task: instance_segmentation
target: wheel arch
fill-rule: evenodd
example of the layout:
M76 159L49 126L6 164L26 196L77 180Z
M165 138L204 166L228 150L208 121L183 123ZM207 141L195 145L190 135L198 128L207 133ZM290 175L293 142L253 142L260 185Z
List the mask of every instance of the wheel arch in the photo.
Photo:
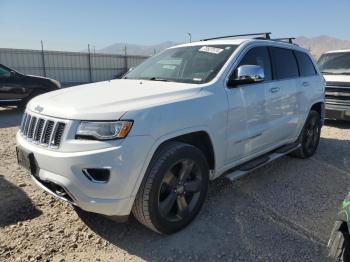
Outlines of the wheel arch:
M192 129L193 128L184 130L159 138L154 144L152 148L148 154L147 159L136 183L135 184L132 195L135 196L137 193L143 180L144 180L147 173L154 159L154 157L167 143L172 142L180 142L189 144L194 146L201 150L208 162L208 165L211 170L215 169L215 162L216 164L215 156L215 152L214 145L211 138L209 134L205 128L198 128Z
M325 115L325 103L320 101L321 102L317 102L313 104L310 108L309 113L312 109L313 110L319 113L321 118L322 124L323 126Z

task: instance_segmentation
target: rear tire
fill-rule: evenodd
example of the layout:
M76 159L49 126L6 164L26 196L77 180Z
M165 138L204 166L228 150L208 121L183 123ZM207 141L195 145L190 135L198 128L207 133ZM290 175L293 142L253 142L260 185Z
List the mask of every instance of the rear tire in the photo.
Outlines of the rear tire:
M321 131L321 126L322 128L320 115L317 111L311 110L306 121L299 138L300 147L294 151L290 153L291 156L304 159L308 158L312 156L313 156L317 149L319 143Z
M152 230L160 233L169 234L179 231L188 225L196 216L203 205L207 192L209 177L209 168L205 157L199 149L191 145L177 142L168 142L154 155L144 179L140 187L134 203L132 211L136 219L141 223Z

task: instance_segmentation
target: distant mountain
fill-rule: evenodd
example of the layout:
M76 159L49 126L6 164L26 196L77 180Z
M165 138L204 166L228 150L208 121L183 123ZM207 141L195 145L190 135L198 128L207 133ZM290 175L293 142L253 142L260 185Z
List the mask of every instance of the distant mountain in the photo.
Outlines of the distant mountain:
M304 48L309 49L315 58L318 59L321 54L327 51L333 50L346 49L350 49L350 41L327 36L321 36L310 38L301 36L296 38L295 42ZM128 44L122 43L116 43L99 50L95 50L98 52L105 53L124 54L124 49L126 45L127 48L127 53L133 55L152 56L155 52L157 53L169 47L179 44L179 43L171 41L166 41L159 44L151 45Z
M342 40L337 38L326 36L321 36L310 38L305 37L301 36L296 38L295 42L301 46L305 48L310 50L312 54L315 58L319 58L322 53L333 50L350 49L350 41L346 40Z
M124 43L116 43L99 50L97 50L97 52L104 53L109 53L124 54L124 49L126 45L127 48L127 52L128 54L135 55L150 56L163 50L169 47L180 44L172 41L167 41L159 44L151 45L126 44Z

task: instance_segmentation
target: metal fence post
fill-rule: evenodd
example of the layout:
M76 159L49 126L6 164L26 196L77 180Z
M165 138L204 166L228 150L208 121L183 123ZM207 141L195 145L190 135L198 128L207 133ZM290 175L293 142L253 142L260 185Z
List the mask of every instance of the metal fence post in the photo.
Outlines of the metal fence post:
M92 82L92 70L91 59L90 46L88 43L88 58L89 74L89 81Z
M44 51L43 42L41 39L41 47L42 59L43 69L44 77L45 77L47 76L46 71L45 58Z
M125 65L125 72L129 71L128 70L128 63L127 50L127 46L125 46L124 51L124 56L125 62L124 60L125 64L124 67Z

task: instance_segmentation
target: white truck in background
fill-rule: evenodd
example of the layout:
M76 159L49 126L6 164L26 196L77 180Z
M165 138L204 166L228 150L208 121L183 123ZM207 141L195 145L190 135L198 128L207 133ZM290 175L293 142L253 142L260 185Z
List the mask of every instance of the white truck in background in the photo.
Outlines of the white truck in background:
M318 61L318 65L326 81L326 117L332 119L337 119L350 121L350 50L338 50L336 51L332 51L322 54Z

